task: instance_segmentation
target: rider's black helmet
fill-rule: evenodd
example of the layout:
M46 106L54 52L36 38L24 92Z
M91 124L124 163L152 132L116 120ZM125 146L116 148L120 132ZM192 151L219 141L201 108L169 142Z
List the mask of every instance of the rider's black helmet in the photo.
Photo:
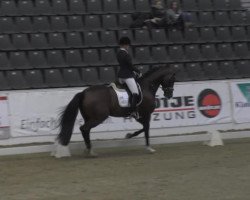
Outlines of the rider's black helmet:
M120 37L119 44L120 45L130 45L131 43L130 39L127 37L122 37L121 39Z

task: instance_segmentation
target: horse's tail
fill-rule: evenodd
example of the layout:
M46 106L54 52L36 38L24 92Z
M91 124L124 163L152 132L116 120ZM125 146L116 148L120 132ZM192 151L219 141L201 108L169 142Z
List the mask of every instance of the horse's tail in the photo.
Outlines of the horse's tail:
M75 121L77 116L80 104L80 101L83 95L82 94L84 93L81 92L79 93L77 93L74 97L62 112L61 112L59 121L60 131L59 135L58 136L58 140L60 144L65 146L69 144L73 130Z

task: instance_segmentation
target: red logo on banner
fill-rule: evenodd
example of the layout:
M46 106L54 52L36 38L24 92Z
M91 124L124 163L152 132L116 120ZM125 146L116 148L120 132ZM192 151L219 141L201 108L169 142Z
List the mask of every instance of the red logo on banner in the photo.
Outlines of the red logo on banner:
M219 96L214 90L210 89L205 89L199 94L198 101L198 108L202 115L203 114L205 117L212 118L216 117L220 113L221 109L221 100Z

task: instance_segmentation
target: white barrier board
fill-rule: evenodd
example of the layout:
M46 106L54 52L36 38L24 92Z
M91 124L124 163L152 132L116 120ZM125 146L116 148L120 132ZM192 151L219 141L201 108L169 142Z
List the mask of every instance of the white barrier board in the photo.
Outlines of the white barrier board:
M9 120L8 105L8 100L7 96L0 96L0 129L3 128L9 127Z
M175 85L174 95L173 99L168 100L164 97L161 89L158 89L156 101L156 109L151 118L151 128L161 128L187 126L203 125L207 124L226 123L231 122L230 102L228 86L226 82L219 82L215 83L209 82L198 82L196 83L183 83ZM76 93L77 93L83 90L73 88L72 89L44 90L28 91L13 93L9 93L9 98L11 118L11 137L38 136L54 135L58 134L57 123L57 119L61 109L66 106ZM113 131L132 130L143 127L132 119L116 118L113 117L108 119L102 124L93 129L93 132L99 132L98 136L92 135L93 139L99 138L104 139L112 139L113 135L102 135L101 132ZM74 133L79 133L79 126L84 123L82 118L79 114L75 126Z
M243 82L241 81L239 82L232 82L231 85L231 89L233 100L232 104L233 108L233 116L236 123L243 123L250 122L250 81Z
M152 127L156 128L161 127L169 127L190 126L210 124L223 123L227 123L231 121L230 103L228 87L226 82L210 83L212 82L204 82L202 83L198 82L193 84L189 83L176 85L174 88L174 97L169 101L164 98L161 91L158 92L156 103L157 107L156 111L152 116Z

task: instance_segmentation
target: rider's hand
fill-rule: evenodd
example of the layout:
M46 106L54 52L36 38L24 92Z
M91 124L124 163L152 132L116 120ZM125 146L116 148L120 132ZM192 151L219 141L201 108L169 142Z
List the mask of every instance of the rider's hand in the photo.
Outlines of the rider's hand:
M140 72L133 72L135 73L135 77L138 78L142 77L142 73Z

